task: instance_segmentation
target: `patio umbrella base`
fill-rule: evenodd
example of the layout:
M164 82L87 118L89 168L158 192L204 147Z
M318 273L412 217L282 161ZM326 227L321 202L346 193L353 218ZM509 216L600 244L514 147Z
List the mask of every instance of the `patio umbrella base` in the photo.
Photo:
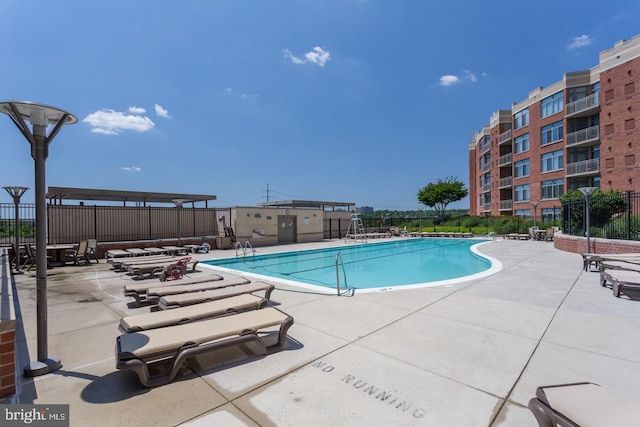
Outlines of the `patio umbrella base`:
M62 364L60 358L53 357L47 359L43 361L33 361L28 365L24 367L23 373L25 377L34 377L44 375L51 372L61 368Z

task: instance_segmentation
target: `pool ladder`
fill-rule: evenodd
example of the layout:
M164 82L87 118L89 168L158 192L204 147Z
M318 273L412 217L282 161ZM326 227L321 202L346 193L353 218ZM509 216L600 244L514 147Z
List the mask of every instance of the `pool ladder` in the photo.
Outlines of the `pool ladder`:
M235 248L236 252L236 257L240 256L238 250L242 251L243 258L247 256L247 252L250 251L252 256L256 256L255 255L258 251L252 247L252 246L249 240L247 240L243 246L240 242L236 242Z
M335 259L336 279L336 286L337 296L341 296L346 294L350 292L353 296L355 289L349 289L347 281L346 271L344 267L344 263L340 252L338 252ZM339 266L342 266L342 270L343 274L345 290L341 293L340 281Z

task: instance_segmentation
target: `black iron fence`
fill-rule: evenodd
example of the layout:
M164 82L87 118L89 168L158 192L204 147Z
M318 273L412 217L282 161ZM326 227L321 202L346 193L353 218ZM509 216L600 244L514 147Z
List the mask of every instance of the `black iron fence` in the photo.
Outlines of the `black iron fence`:
M192 237L215 236L220 235L219 217L223 215L230 219L230 209L201 208L151 207L87 206L57 205L47 205L47 242L51 244L74 243L88 239L95 239L101 242L152 240L181 237L185 238ZM14 243L16 222L15 205L11 203L0 203L0 245L10 245ZM20 229L20 243L26 243L35 241L35 204L19 204L17 225Z
M596 197L591 197L589 207L589 237L599 237L611 239L640 240L640 192L628 192L616 195L600 194ZM564 201L562 207L562 233L577 236L586 236L586 199Z

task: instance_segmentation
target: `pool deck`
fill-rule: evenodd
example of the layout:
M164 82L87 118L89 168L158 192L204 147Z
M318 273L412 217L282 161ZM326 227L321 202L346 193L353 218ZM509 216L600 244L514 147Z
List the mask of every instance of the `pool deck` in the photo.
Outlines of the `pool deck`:
M145 312L150 308L131 308L121 289L132 280L112 271L104 261L90 266L65 266L48 270L48 354L62 359L62 369L34 379L20 378L18 394L0 403L70 404L71 426L177 426L325 426L329 425L408 426L537 426L526 405L539 385L584 381L595 382L619 394L640 401L640 300L614 297L610 289L599 286L597 272L584 272L580 255L556 250L550 242L500 240L480 246L479 251L501 261L504 269L489 277L439 287L356 294L350 298L319 294L280 284L271 296L274 305L295 318L285 350L261 357L236 348L205 359L203 372L186 369L171 384L151 389L141 387L134 373L115 370L114 348L121 316ZM25 366L36 354L36 298L34 273L14 276L19 299L18 366ZM346 244L337 241L259 248L264 253ZM197 256L202 259L234 256L234 250L217 250Z

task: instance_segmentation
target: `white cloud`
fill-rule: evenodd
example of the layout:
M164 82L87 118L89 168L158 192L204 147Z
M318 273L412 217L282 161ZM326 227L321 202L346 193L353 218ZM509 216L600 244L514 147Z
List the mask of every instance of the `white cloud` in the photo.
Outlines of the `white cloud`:
M168 111L158 104L155 104L154 107L156 115L160 117L167 118L171 118L171 117L168 112Z
M121 170L135 172L141 172L141 168L136 166L124 166L126 167L121 167Z
M91 133L99 133L107 135L116 135L125 130L131 130L139 132L146 132L153 129L155 125L152 120L145 116L134 114L129 114L109 109L103 109L87 115L82 121L93 127Z
M589 36L584 34L582 36L576 37L573 38L568 47L568 49L574 49L586 46L592 43L593 39Z
M145 108L132 106L128 108L128 112L132 113L133 114L143 114L147 111L144 109Z
M312 63L322 67L329 61L331 55L329 51L325 50L320 47L316 46L310 51L304 54L302 58L294 55L286 48L283 52L285 57L290 59L292 63L300 65L307 63Z
M458 84L464 81L469 81L473 83L477 82L477 78L470 70L465 70L461 76L451 75L444 75L440 77L439 82L440 86L446 87Z

